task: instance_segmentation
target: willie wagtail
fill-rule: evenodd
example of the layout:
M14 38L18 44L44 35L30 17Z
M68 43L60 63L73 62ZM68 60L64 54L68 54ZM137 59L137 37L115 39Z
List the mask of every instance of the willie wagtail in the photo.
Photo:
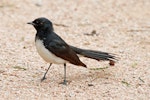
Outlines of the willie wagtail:
M77 55L77 54L80 55L100 61L101 60L106 60L110 61L109 65L114 65L114 64L117 59L114 54L109 53L105 52L98 51L92 50L81 49L70 45L66 43L63 39L54 32L53 25L51 21L46 18L43 17L39 18L38 18L31 22L29 22L27 23L33 25L37 32L36 35L35 39L35 43L37 50L37 51L42 58L47 62L50 63L50 64L42 79L42 82L45 78L46 80L46 75L49 69L52 64L52 63L59 64L64 64L64 79L63 84L66 84L66 63L70 63L79 66L87 67L86 66L83 62L82 63Z

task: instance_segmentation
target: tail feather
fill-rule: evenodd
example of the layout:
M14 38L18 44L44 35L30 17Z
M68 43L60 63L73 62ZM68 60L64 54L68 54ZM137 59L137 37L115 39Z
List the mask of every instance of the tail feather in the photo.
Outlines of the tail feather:
M113 65L114 65L114 63L118 60L116 56L115 55L115 54L104 52L92 50L89 50L77 48L73 46L70 46L72 50L74 50L76 53L85 57L91 58L99 61L102 60L106 60L111 62L108 64Z
M81 51L81 55L92 58L98 60L117 60L115 56L115 55L109 53L97 51L91 50L85 50L84 52L84 49L82 53Z

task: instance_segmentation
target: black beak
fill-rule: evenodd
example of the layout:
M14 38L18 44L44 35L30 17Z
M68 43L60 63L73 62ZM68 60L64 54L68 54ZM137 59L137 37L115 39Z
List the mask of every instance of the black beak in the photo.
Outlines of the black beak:
M36 24L32 22L28 22L27 24L31 24L31 25L35 26Z

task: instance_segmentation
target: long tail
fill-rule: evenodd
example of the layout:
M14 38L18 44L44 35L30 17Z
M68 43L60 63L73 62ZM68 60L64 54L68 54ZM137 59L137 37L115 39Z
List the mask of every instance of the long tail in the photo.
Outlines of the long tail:
M82 49L72 46L70 46L72 50L74 50L76 53L85 57L91 58L99 61L101 60L110 61L109 65L110 63L110 65L114 65L117 60L118 60L116 56L114 55L116 54L113 54L105 52L98 51L92 50Z

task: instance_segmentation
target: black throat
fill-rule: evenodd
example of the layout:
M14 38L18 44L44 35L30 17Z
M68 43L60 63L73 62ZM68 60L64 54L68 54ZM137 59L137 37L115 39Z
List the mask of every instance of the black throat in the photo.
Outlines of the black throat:
M37 30L36 37L35 38L35 42L36 40L36 39L45 40L48 36L48 35L53 33L52 30L51 30L47 28L48 29L42 30Z

